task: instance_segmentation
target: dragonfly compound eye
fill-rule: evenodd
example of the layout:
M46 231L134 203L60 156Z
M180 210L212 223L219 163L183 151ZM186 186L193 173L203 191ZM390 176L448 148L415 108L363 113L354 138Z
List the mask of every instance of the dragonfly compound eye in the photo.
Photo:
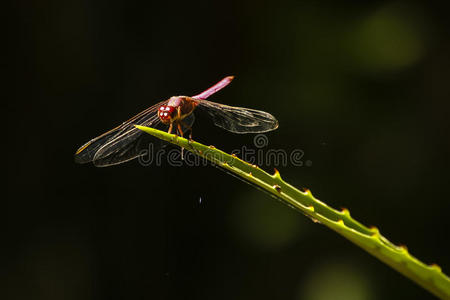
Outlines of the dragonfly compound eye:
M158 115L162 122L166 124L169 123L172 117L172 115L175 110L175 108L167 105L163 105L159 108Z

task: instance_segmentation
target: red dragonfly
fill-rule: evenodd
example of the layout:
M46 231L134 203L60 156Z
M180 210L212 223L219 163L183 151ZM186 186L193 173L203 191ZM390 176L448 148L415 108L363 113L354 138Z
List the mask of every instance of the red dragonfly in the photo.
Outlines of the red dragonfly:
M191 97L185 96L174 96L150 107L120 125L105 133L91 140L79 148L75 154L75 162L80 163L92 162L97 166L108 166L122 163L143 155L142 150L148 146L147 135L133 125L138 125L167 130L168 132L183 136L186 131L190 132L190 139L192 134L192 126L194 122L194 110L198 109L208 114L212 119L215 125L231 132L240 134L247 133L259 133L274 130L278 127L278 121L270 114L266 112L252 109L229 106L205 100L210 96L225 87L233 80L234 76L228 76L200 94Z

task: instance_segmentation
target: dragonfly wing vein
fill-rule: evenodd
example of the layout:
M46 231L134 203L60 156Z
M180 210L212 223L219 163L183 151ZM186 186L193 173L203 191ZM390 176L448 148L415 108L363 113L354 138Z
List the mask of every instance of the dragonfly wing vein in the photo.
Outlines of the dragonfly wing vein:
M274 116L268 113L263 111L239 107L235 107L221 104L205 100L200 100L198 107L209 115L212 119L215 125L231 132L236 133L260 133L275 130L278 126L278 122Z
M104 166L121 163L139 156L137 151L143 144L140 138L142 132L138 130L133 126L134 124L154 127L161 125L157 113L158 108L167 102L167 100L158 103L150 107L113 129L88 142L78 149L75 155L75 161L79 163L85 163L93 161L95 165Z

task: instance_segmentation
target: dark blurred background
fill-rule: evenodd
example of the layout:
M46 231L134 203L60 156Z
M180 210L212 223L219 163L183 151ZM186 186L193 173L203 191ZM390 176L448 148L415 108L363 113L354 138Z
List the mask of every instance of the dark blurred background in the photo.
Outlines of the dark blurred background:
M347 207L359 222L376 226L394 243L407 245L412 254L427 263L438 263L446 274L450 273L449 240L449 168L450 27L447 6L410 1L387 2L283 1L183 1L42 1L18 1L6 12L14 18L6 63L11 66L6 104L8 119L7 191L1 251L1 299L405 299L434 299L429 293L340 236L246 184L210 166L174 167L165 162L160 166L143 167L136 161L108 168L74 164L72 155L80 145L151 105L176 94L195 95L227 75L237 75L233 83L211 99L221 103L265 110L277 116L281 127L267 135L270 144L264 149L302 149L306 166L277 166L285 180L298 187L309 187L315 196L336 208ZM228 151L253 144L253 135L235 135L214 126L209 119L198 115L193 138ZM270 172L275 165L262 166Z

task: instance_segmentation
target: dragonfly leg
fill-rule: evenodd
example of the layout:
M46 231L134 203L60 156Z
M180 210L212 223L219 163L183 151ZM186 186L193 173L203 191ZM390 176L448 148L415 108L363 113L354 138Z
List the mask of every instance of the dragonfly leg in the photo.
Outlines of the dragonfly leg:
M189 132L188 141L189 145L193 140L192 139L192 127L190 127L188 128Z
M173 127L173 123L170 123L168 131L169 134L171 134Z
M182 130L181 125L179 122L177 125L178 132L179 132L181 136L182 138L184 134Z
M180 123L185 127L186 127L186 132L189 131L189 142L193 141L192 140L192 126L189 126L187 125L183 122Z
M178 122L177 125L177 130L180 134L182 138L184 134L182 130L180 122ZM184 160L184 149L185 148L181 147L181 159Z

